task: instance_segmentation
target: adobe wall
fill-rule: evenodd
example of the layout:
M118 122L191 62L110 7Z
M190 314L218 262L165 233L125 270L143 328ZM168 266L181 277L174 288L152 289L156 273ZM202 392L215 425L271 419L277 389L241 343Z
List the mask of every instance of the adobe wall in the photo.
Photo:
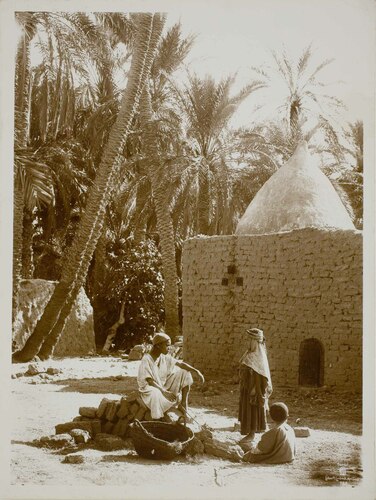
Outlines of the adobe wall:
M238 362L248 343L245 329L254 326L262 328L266 336L268 355L273 381L277 385L298 385L299 349L301 341L312 337L321 341L324 348L324 386L335 386L339 389L361 390L362 370L362 233L354 230L325 230L307 228L289 232L267 235L198 237L186 241L183 248L183 315L184 359L209 375L219 374L233 376Z

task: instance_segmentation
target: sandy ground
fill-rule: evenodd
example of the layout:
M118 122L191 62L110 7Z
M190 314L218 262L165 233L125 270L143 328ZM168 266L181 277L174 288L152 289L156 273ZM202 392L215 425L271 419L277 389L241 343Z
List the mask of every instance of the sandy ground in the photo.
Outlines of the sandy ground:
M333 394L322 394L320 403L315 402L313 396L306 393L293 395L286 389L279 394L290 405L290 423L294 426L297 408L301 406L299 425L310 425L311 437L298 439L298 456L293 464L280 465L240 464L209 457L190 459L182 458L173 462L158 462L142 459L132 450L105 452L89 449L78 452L85 457L83 464L62 464L64 457L55 451L30 446L31 441L45 435L54 434L54 425L70 420L77 415L80 406L98 406L104 396L122 395L137 387L135 379L139 362L128 362L116 357L94 357L90 358L69 358L38 363L42 367L58 367L63 372L44 381L38 376L12 379L12 422L11 483L26 492L28 487L39 486L68 487L57 490L60 498L73 498L67 491L74 487L76 492L92 486L105 486L99 496L78 496L74 498L104 498L110 487L121 487L121 498L244 498L248 498L250 491L264 494L272 486L271 499L277 492L290 491L286 498L292 498L291 487L311 486L330 491L341 489L341 498L361 484L350 472L360 468L361 418L359 406L353 397L354 407L340 418L333 412ZM236 420L237 386L219 382L204 392L198 387L192 391L191 410L197 420L223 432L232 432ZM13 373L26 372L27 363L12 366ZM325 406L332 411L325 420ZM348 401L348 394L343 397ZM341 408L339 401L336 408Z

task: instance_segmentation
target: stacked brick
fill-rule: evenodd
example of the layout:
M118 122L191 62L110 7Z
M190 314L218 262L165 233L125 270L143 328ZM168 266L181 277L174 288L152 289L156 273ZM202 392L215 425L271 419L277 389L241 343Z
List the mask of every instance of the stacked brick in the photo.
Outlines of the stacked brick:
M134 392L119 399L115 399L103 398L98 407L81 407L79 410L79 416L75 417L72 422L55 425L56 434L68 433L74 429L81 429L87 431L93 437L100 433L110 434L124 438L127 437L128 425L136 419L141 420L152 420L150 412L140 398L138 393Z
M314 338L320 342L324 351L324 384L339 389L361 390L362 378L362 233L355 230L347 230L306 228L283 233L265 235L201 237L188 240L183 246L183 310L184 358L208 374L218 374L232 377L236 371L239 359L249 343L244 331L251 326L261 327L266 335L269 361L274 383L278 385L298 385L300 345L304 340Z

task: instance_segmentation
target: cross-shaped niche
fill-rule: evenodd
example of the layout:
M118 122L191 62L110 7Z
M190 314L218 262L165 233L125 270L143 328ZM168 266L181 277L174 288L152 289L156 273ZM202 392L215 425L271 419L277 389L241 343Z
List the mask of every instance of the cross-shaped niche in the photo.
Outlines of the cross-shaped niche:
M232 264L227 266L227 271L222 279L222 285L225 286L234 285L234 284L238 286L243 286L243 277L237 275L238 271L235 265Z

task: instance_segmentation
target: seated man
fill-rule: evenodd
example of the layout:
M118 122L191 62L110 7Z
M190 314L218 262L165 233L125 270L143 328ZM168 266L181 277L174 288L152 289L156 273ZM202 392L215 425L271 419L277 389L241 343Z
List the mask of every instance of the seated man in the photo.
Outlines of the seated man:
M150 410L152 419L160 419L164 417L165 412L179 403L181 396L181 405L185 411L188 409L188 396L191 384L193 384L192 373L197 374L202 382L204 382L204 378L200 371L180 360L173 358L168 352L168 348L171 344L171 338L166 334L162 332L154 335L152 342L153 346L150 353L145 353L141 361L139 368L137 381L141 397L144 403Z
M295 434L293 428L287 424L288 410L287 406L283 403L275 403L269 408L269 413L276 426L263 434L258 444L250 444L250 450L245 453L243 457L243 461L254 463L258 463L279 464L293 461L295 457L296 451Z

